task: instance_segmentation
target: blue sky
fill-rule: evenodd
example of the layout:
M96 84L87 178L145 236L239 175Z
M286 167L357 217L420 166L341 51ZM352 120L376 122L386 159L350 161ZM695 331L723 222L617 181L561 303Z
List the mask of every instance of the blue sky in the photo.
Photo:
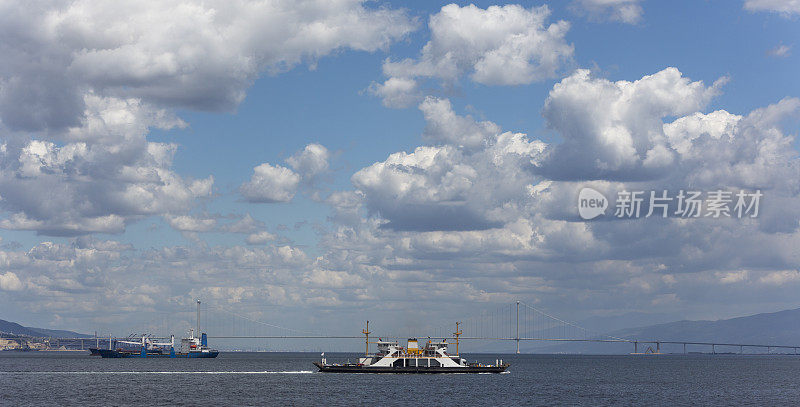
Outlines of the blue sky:
M424 121L417 109L387 109L366 91L371 82L381 80L381 62L388 57L396 59L416 56L429 37L426 18L448 2L426 2L390 2L391 7L406 8L421 21L420 28L385 52L342 51L315 64L315 69L302 65L286 73L262 76L248 89L246 99L232 112L215 113L184 111L178 114L191 125L186 129L155 133L153 139L181 144L175 160L176 171L200 178L213 173L220 197L208 207L211 212L254 212L270 224L285 224L291 227L298 222L324 222L328 209L304 199L260 208L238 202L234 194L247 171L262 162L279 162L309 143L318 142L336 152L333 188L346 189L353 171L378 161L395 151L410 151L420 144ZM769 58L766 53L800 35L796 19L743 11L740 3L727 1L644 2L644 21L634 25L577 19L564 2L521 4L529 6L547 4L553 11L551 20L564 19L573 22L566 39L575 45L575 61L564 72L572 68L591 68L612 80L637 78L673 65L691 79L710 83L723 76L730 76L730 81L708 109L724 108L735 113L743 113L788 96L800 94L800 83L796 79L797 57ZM539 111L552 85L558 81L554 78L540 83L513 87L486 86L462 81L451 101L458 111L494 121L507 130L525 132L549 142L558 142L558 135L546 129ZM313 245L317 239L309 228L286 233L302 245ZM463 2L484 8L495 2ZM132 243L149 241L145 236L133 237Z
M410 151L420 144L424 121L416 109L386 109L367 92L369 84L382 78L380 67L383 59L414 57L428 39L427 16L450 2L391 2L392 7L404 7L421 20L420 28L386 52L343 51L319 61L313 70L304 65L276 76L264 75L247 91L247 97L235 111L221 113L181 112L180 116L190 124L190 128L156 135L156 140L179 142L180 147L174 166L181 173L202 177L213 174L221 196L208 210L219 212L254 212L270 224L286 224L292 228L296 222L324 222L328 208L301 199L285 204L259 208L239 203L233 194L249 169L262 162L279 162L309 143L319 142L336 152L333 188L347 189L352 171L378 161L395 151ZM595 69L610 80L637 78L673 65L690 78L710 83L723 76L731 77L721 95L712 102L707 110L724 108L734 113L743 113L788 96L800 94L800 82L796 80L797 57L769 58L766 53L800 35L796 19L761 13L744 12L738 2L723 1L647 2L643 4L645 20L635 25L578 19L568 9L567 2L522 4L528 6L546 4L552 9L552 20L564 19L573 22L566 39L575 45L575 62L563 72L577 67ZM524 132L548 142L557 142L559 135L547 130L539 113L543 101L557 78L524 86L508 87L487 86L462 81L451 101L458 111L494 121L507 130ZM317 242L310 228L286 233L299 243L311 246ZM463 2L484 8L495 2Z
M364 310L380 302L382 316L445 300L450 306L491 307L516 298L558 309L576 319L637 311L665 313L676 318L714 318L794 307L800 261L791 251L797 232L797 124L799 11L790 1L567 1L510 3L413 1L287 5L282 3L188 6L177 0L166 4L144 2L125 13L77 1L27 11L12 2L4 10L32 28L21 28L10 18L0 18L8 59L0 64L0 140L4 143L0 200L4 319L79 329L123 327L123 310L183 309L196 295L229 305L268 321L267 307L289 309L307 323L315 311ZM686 187L764 189L771 201L762 220L736 223L578 222L572 196L584 184L609 192L623 187L649 189ZM693 146L688 151L660 126L716 111L726 111L680 134ZM392 78L414 82L415 88L400 95L413 102L394 106L381 88ZM313 144L326 152L311 159L323 169L314 173L290 162ZM443 297L433 301L423 289L389 289L438 281ZM608 139L622 129L629 134L637 153L629 156L622 139ZM131 114L141 131L112 123L121 114ZM748 114L771 105L776 124ZM272 172L257 182L258 169L286 168L282 181ZM634 251L607 240L609 236L639 242ZM172 161L158 161L167 144L176 145ZM727 125L725 145L708 130ZM578 179L558 168L585 165ZM102 318L93 308L116 309L115 318ZM668 154L653 170L646 155ZM275 199L278 180L292 197ZM256 222L235 232L232 225L243 218ZM729 252L722 245L751 247L744 253ZM490 57L505 58L499 66L482 66ZM450 51L457 62L450 67L440 52ZM99 131L90 124L99 117L108 125ZM322 34L306 28L316 24L331 28ZM466 138L470 130L481 136L478 144ZM778 213L789 227L775 229ZM517 21L500 24L491 13ZM469 35L496 23L489 34ZM755 238L772 249L760 253ZM505 50L517 37L527 41ZM567 155L577 162L552 162ZM494 35L496 43L476 46Z

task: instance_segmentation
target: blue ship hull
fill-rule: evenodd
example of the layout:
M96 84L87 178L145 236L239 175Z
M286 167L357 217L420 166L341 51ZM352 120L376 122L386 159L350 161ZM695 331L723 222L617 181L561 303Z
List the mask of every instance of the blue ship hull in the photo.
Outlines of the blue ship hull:
M143 352L120 350L97 349L97 351L102 358L216 358L220 352L214 350L207 352L174 353L150 352Z

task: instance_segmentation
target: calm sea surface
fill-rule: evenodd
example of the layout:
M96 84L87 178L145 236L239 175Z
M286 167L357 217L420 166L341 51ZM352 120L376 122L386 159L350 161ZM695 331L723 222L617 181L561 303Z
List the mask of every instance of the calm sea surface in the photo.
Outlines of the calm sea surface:
M223 353L215 359L102 359L72 352L53 353L49 352L14 353L3 351L0 355L0 406L53 405L105 406L134 405L146 407L156 405L214 406L263 405L560 405L618 406L623 405L800 405L800 357L789 356L680 355L628 356L516 355L466 355L467 359L493 362L497 356L511 363L510 374L387 375L371 374L318 374L311 362L320 359L317 353ZM356 358L357 354L326 354L329 362Z

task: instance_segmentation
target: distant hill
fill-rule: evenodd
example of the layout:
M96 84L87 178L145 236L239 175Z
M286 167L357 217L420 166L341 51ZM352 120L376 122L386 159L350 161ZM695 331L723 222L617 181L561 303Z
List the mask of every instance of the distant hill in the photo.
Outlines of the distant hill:
M54 330L41 328L25 327L20 324L0 319L0 332L8 334L33 336L34 337L53 337L86 338L93 337L93 336L65 330Z
M713 342L800 346L800 309L788 310L714 321L679 321L611 331L606 335L627 339L674 341ZM620 353L629 353L633 351L633 344L583 343L576 343L553 345L545 343L531 343L521 347L522 351L542 353L590 353L597 354ZM662 345L662 352L682 352L684 348L680 345ZM710 352L710 348L690 345L686 351ZM716 352L738 352L738 348L723 348L717 347ZM640 345L639 351L643 351L647 345ZM760 348L757 352L764 352Z
M673 322L674 318L667 314L638 312L630 312L624 314L612 316L598 316L576 322L577 325L587 329L592 332L609 332L622 330L634 327L640 327Z

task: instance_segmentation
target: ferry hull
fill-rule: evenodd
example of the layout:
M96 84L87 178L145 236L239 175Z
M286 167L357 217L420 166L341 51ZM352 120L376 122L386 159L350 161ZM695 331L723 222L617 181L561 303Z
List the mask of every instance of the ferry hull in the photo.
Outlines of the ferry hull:
M331 373L399 373L426 374L461 373L501 373L507 370L508 364L497 366L475 366L453 367L427 367L425 366L387 367L348 365L324 365L319 362L313 362L320 372Z

